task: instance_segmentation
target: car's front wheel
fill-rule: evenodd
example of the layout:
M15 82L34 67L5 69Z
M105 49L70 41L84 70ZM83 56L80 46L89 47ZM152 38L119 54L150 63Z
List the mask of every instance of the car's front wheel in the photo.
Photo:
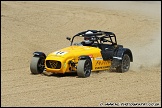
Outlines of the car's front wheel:
M121 65L118 67L116 69L117 72L127 72L129 70L130 66L130 58L128 54L124 54L121 62Z
M90 76L92 67L92 64L90 59L85 59L87 60L79 60L77 68L77 73L78 77L84 77L82 78L89 77Z
M30 64L30 69L32 74L40 74L44 71L44 67L45 59L44 57L33 57Z

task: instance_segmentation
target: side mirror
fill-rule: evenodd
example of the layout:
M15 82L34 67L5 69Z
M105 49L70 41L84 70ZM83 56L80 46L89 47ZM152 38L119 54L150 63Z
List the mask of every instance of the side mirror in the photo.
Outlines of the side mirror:
M70 37L66 37L66 39L70 41L72 39Z

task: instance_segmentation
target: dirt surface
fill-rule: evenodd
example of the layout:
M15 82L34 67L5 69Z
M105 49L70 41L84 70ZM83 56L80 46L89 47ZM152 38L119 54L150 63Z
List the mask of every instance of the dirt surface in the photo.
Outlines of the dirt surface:
M147 103L140 106L161 106L161 29L161 2L114 2L110 1L100 2L72 2L68 1L64 2L55 1L51 2L34 2L2 1L1 4L1 106L100 106L100 104L104 106L110 106L109 103L117 103L111 106L122 106L133 105L132 103ZM93 72L89 78L79 78L74 74L67 74L63 76L41 74L39 75L34 75L30 74L30 63L33 51L42 51L47 55L51 52L68 46L71 44L66 40L66 36L72 36L77 33L89 29L94 29L114 32L116 34L118 43L124 45L124 47L131 49L134 57L134 62L131 62L131 66L129 71L125 73L120 73L107 71L103 71L98 73Z

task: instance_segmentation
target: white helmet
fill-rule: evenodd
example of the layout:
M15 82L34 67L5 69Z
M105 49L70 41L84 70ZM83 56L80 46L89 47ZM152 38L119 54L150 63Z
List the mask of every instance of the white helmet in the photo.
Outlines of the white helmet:
M90 37L86 36L88 37L84 37L84 40L85 44L89 45L93 44L94 41L89 40L92 38ZM84 34L93 34L93 32L89 31L88 31Z
M88 31L84 34L93 34L93 32L92 31Z

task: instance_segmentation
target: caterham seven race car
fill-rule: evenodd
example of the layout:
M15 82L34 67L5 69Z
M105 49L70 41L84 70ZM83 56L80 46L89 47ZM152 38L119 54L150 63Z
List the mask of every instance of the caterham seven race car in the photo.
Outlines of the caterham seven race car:
M71 38L69 37L65 38L70 41L70 46L67 47L53 52L46 56L47 55L42 52L34 52L33 55L30 65L30 69L32 74L40 74L44 72L44 71L48 72L57 73L55 74L60 73L62 74L70 72L76 72L78 77L84 77L82 78L89 77L91 73L91 72L95 71L108 70L113 69L117 72L126 72L129 70L130 66L130 62L133 62L133 56L131 51L129 48L125 48L121 45L117 44L117 40L115 35L113 32L109 32L98 30L87 30L82 32L78 33Z

